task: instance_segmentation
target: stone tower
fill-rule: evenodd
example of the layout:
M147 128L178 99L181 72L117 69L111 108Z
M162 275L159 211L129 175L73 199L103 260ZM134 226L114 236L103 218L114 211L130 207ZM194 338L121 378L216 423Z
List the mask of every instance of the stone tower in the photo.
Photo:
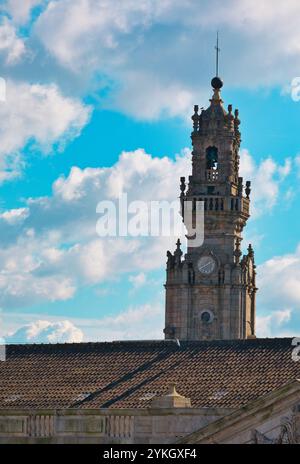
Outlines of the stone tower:
M225 111L220 93L223 84L220 78L216 77L211 81L214 92L208 108L199 114L198 105L194 107L192 141L193 148L192 157L192 173L186 186L186 178L181 178L180 194L182 218L185 222L186 205L191 204L194 215L201 202L204 210L204 240L202 245L197 247L189 245L184 259L179 240L174 254L168 252L166 291L165 338L184 340L241 339L255 337L255 317L256 275L253 250L250 244L247 254L243 256L241 251L242 233L249 217L251 182L246 182L243 186L243 179L239 175L239 151L241 140L239 115L238 110L232 111L232 105Z

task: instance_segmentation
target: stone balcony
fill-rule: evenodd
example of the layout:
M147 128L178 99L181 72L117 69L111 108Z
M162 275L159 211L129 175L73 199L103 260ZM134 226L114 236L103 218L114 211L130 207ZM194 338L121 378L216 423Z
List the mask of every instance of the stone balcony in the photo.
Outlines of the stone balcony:
M196 211L196 203L200 201L204 203L204 211L210 212L208 211L235 212L240 212L249 217L250 211L250 201L248 198L244 197L230 196L228 197L216 195L204 195L193 197L193 210ZM184 200L187 201L188 199Z

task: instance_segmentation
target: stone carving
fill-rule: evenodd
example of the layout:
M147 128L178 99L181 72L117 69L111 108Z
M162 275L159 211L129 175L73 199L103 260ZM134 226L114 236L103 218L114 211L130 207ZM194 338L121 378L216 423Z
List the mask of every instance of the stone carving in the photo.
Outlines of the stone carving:
M268 438L265 434L263 434L257 430L252 430L252 440L254 444L297 444L297 436L295 422L295 415L290 418L284 417L281 421L280 431L278 435L275 439Z

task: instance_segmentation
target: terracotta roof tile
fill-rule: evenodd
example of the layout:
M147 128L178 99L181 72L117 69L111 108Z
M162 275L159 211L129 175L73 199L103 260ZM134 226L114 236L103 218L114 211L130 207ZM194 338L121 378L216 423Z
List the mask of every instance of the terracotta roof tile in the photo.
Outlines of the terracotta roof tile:
M300 377L300 364L292 360L292 339L285 339L262 339L241 341L182 342L180 347L173 341L151 341L41 345L11 345L7 347L7 360L0 363L0 409L15 409L90 408L146 408L155 396L165 394L173 381L179 394L190 398L193 407L220 408L235 408L268 393L293 380Z

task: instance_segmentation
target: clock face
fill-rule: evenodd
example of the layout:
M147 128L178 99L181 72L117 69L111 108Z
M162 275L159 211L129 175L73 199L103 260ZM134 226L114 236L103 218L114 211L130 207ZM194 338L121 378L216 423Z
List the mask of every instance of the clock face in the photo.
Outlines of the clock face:
M216 265L216 263L213 257L209 256L202 256L198 261L198 271L204 275L208 275L214 272Z

